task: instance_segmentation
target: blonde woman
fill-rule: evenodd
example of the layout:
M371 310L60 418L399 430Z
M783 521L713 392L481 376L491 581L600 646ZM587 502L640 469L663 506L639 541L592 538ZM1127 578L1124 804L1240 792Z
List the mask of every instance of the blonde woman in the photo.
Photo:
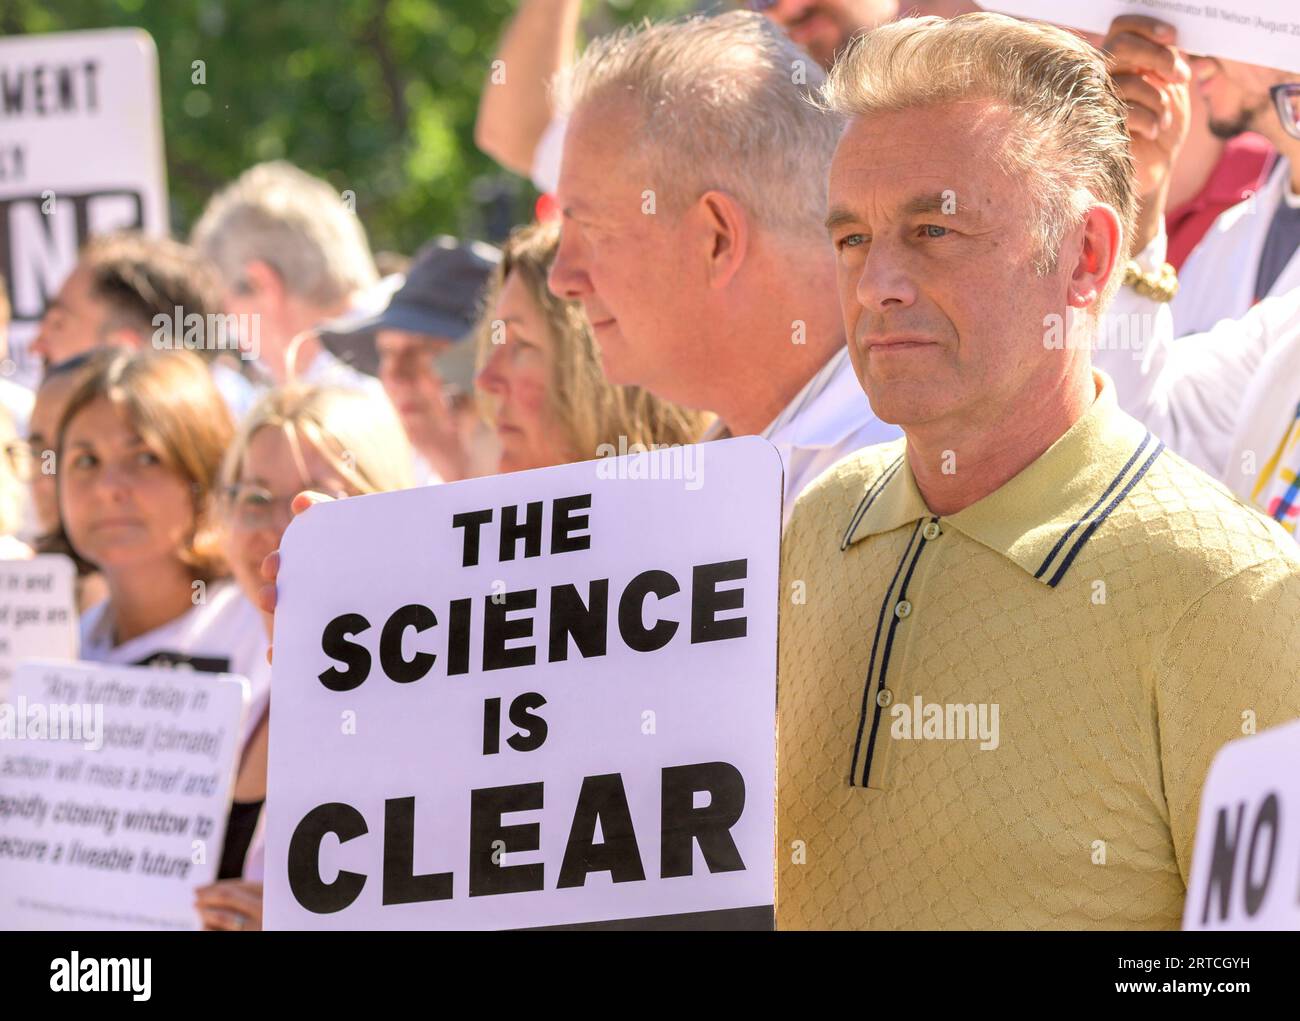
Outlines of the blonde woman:
M294 495L307 489L338 498L411 487L411 450L395 412L385 399L354 389L292 385L268 393L253 409L239 430L223 462L220 510L225 552L240 588L252 599L263 582L259 572L263 559L278 546L292 515L289 507ZM197 907L206 929L259 929L261 924L261 883L257 879L255 832L259 829L266 788L268 719L266 699L252 708L256 728L244 754L236 782L231 815L217 883L197 891ZM271 616L264 615L263 649L270 640Z
M478 382L502 444L500 471L527 470L594 458L603 443L618 449L620 436L628 444L694 443L706 423L705 416L676 407L635 388L611 386L603 377L595 344L578 305L553 297L545 281L559 241L556 227L535 225L518 230L508 241L486 297L485 312L478 328L480 366ZM250 928L260 924L260 884L227 884L219 904L208 891L200 891L205 923L215 928ZM305 484L288 509L295 514L335 494ZM269 616L275 601L264 584L257 597ZM276 555L265 561L272 574L279 568Z
M637 388L611 385L604 377L596 344L579 304L558 298L547 289L547 277L558 246L558 227L553 224L535 224L517 230L506 243L485 297L485 312L478 327L479 367L477 382L489 418L495 426L502 449L500 471L515 471L596 458L601 448L625 449L635 444L683 444L698 441L708 416L678 407Z

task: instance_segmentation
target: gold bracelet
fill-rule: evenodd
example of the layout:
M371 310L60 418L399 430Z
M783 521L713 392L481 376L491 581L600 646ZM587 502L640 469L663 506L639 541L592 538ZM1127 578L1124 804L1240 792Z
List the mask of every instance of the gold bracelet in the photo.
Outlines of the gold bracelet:
M1140 294L1156 301L1164 303L1172 301L1178 292L1179 283L1177 273L1172 264L1166 263L1157 271L1146 274L1135 259L1130 259L1127 264L1123 284L1131 286Z

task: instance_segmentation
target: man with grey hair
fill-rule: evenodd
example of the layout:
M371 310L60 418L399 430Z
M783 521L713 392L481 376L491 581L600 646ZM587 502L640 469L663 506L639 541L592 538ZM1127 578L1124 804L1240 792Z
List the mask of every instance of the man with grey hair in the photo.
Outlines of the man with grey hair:
M786 928L1177 928L1182 919L1201 789L1213 754L1241 731L1244 709L1263 728L1300 716L1293 666L1300 654L1300 556L1279 526L1246 507L1118 408L1112 382L1089 364L1097 317L1117 288L1135 219L1134 177L1123 103L1098 52L1065 30L979 13L946 22L925 18L890 24L860 39L834 68L824 97L848 122L831 165L827 227L837 255L839 295L856 373L881 418L902 425L904 440L854 453L826 473L800 499L784 537L782 590L807 594L781 610L777 925Z
M344 364L324 349L315 331L318 326L352 312L371 312L384 305L387 295L373 295L379 278L361 221L328 184L285 161L256 164L211 199L192 233L192 244L217 267L224 281L224 311L257 324L256 357L277 384L296 378L306 382L379 390L378 382Z
M820 68L760 15L733 11L715 18L692 18L619 33L589 45L567 81L565 96L571 114L557 195L563 218L561 240L549 281L556 295L583 303L611 383L643 387L664 399L719 415L718 435L761 434L778 447L785 465L786 505L821 471L847 452L898 434L875 419L855 382L834 300L834 258L821 230L826 171L841 123L810 103L811 92L824 80Z
M549 83L573 61L584 0L523 0L506 28L482 90L474 137L479 147L506 168L530 178L541 192L554 192L566 123L565 117L557 116ZM732 5L763 13L826 69L854 35L897 17L935 15L950 17L980 9L968 0L732 0Z

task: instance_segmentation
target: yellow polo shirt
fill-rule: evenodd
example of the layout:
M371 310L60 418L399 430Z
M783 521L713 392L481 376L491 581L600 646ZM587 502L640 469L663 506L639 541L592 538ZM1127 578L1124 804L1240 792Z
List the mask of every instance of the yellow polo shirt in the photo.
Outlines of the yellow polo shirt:
M1089 411L1043 455L991 495L947 518L929 513L898 442L859 451L831 468L800 498L784 537L779 692L777 920L780 928L1174 928L1180 924L1202 785L1215 750L1236 736L1300 717L1300 558L1291 537L1178 456L1117 407L1111 382L1098 373L1099 396Z

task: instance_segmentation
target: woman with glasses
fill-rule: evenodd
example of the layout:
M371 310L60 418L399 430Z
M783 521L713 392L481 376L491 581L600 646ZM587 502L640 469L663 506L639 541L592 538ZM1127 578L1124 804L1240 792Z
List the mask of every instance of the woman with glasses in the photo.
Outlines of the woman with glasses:
M386 401L362 391L337 388L292 386L267 393L242 424L224 460L220 512L225 552L240 588L252 597L261 585L260 562L278 546L291 517L290 504L295 494L307 489L337 498L411 487L411 450L396 414ZM208 929L260 929L262 884L253 877L258 869L248 853L260 824L266 786L268 724L267 701L253 707L256 728L241 762L218 882L197 891L197 908ZM266 615L261 633L263 654L270 637L271 617Z
M636 388L613 386L604 379L592 334L578 304L555 298L545 282L559 243L555 225L534 225L517 230L506 243L501 261L489 283L483 318L477 327L480 367L477 383L501 442L501 472L546 467L597 457L603 447L617 450L619 445L689 443L699 437L706 417L660 400ZM345 477L332 472L339 462L310 462L304 456L296 476L282 475L276 528L267 528L258 540L230 553L237 575L251 597L263 589L262 559L276 549L291 512L300 512L311 503L336 497ZM199 891L199 910L207 927L228 929L261 927L261 883L220 883ZM381 449L403 465L411 458L397 421L390 410ZM363 446L359 437L343 444L353 452L355 467L369 466L371 446ZM263 762L259 785L236 791L236 798L264 796L265 770ZM379 437L381 419L376 415L366 420L373 441ZM285 472L290 452L282 448L275 463ZM362 489L353 480L352 492L370 492L382 487ZM243 433L258 429L256 414Z

